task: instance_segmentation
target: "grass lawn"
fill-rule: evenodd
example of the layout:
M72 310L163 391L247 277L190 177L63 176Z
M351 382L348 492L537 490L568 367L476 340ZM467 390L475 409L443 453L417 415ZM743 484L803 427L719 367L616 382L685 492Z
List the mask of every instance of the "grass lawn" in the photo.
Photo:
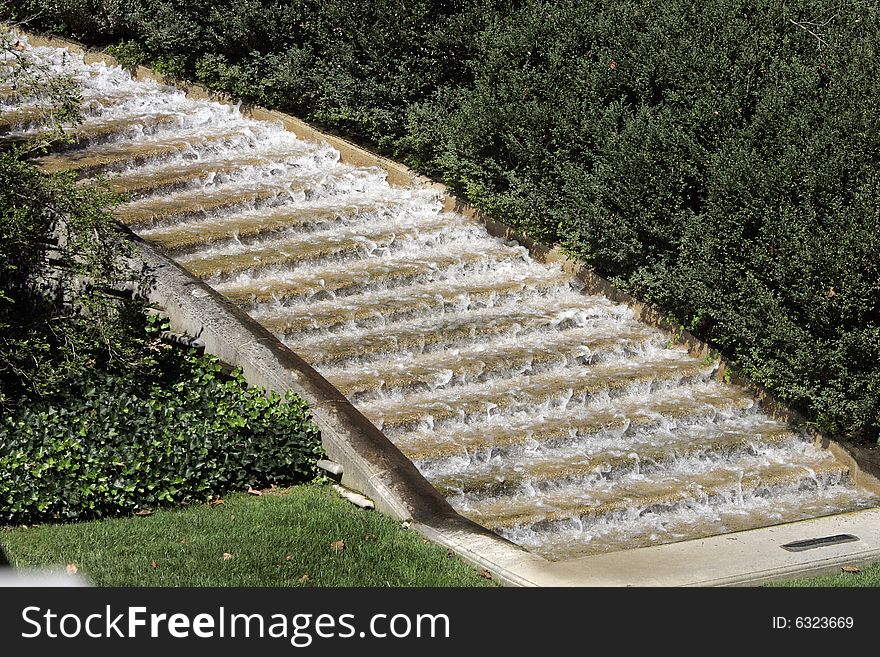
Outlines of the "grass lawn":
M490 586L495 583L483 578L471 567L386 516L354 507L326 486L300 486L264 492L262 496L235 493L216 506L201 505L155 513L151 516L118 518L79 523L8 528L0 531L0 541L12 566L21 568L44 567L64 568L71 563L96 586L320 586L324 587L425 586Z
M768 586L788 587L880 587L880 563L868 566L860 567L861 572L855 573L840 572L840 573L812 578L801 578L772 583Z

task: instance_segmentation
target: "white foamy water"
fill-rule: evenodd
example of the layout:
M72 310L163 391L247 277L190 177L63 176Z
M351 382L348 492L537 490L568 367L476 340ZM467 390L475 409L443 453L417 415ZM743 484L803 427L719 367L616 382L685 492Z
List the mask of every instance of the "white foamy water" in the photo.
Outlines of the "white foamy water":
M245 309L309 361L397 444L458 511L552 560L705 536L873 506L878 500L852 484L846 467L787 426L766 416L745 391L714 379L714 367L690 356L664 334L637 321L630 310L603 297L581 294L582 285L555 265L537 264L522 247L489 236L480 224L447 212L431 190L391 188L380 170L348 166L331 147L304 143L278 125L247 119L236 108L188 97L151 81L135 82L122 70L43 48L30 52L55 68L67 67L84 85L85 119L75 130L83 148L50 156L44 166L75 166L84 176L103 176L132 197L118 215ZM25 117L9 128L13 137L39 133L39 118Z

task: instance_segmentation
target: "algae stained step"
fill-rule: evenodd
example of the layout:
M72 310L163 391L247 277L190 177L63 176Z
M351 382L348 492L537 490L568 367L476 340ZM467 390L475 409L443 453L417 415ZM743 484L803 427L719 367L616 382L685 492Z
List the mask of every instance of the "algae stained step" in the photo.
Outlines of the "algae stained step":
M101 175L129 198L116 215L246 311L317 368L396 444L459 512L551 560L700 537L875 506L879 500L855 484L845 465L785 424L767 417L745 390L715 379L713 366L668 343L668 336L639 322L628 308L600 296L582 294L581 285L558 266L538 264L523 247L489 236L482 225L446 211L431 189L390 187L380 170L344 165L332 147L302 142L277 124L246 119L233 107L196 99L149 81L133 81L125 71L69 56L68 65L85 85L86 121L71 132L79 141L36 160L45 171L70 170L86 182ZM16 141L39 133L46 115L30 106L11 108L0 122L2 139ZM45 47L30 52L52 66L63 60Z

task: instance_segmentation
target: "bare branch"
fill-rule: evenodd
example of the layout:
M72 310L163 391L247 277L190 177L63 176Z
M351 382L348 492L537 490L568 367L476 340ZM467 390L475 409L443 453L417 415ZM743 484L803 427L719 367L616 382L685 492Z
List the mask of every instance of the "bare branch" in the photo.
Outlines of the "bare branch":
M790 18L790 22L794 25L804 30L814 37L819 41L820 45L826 45L827 47L827 42L819 35L814 32L809 28L805 25L813 23L805 22L797 22Z

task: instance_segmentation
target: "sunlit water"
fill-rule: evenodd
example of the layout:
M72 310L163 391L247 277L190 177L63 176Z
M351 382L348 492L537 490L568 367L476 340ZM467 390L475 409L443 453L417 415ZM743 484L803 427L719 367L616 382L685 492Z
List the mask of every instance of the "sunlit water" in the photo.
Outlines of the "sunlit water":
M713 366L697 360L658 331L636 321L629 309L602 297L582 294L578 282L555 266L536 263L522 247L489 236L481 225L443 210L433 191L389 187L381 170L346 166L331 147L302 142L278 125L245 119L236 107L195 100L150 81L136 82L120 68L89 64L58 49L31 49L37 59L73 73L84 85L86 116L72 132L81 137L79 148L42 158L46 170L75 169L84 177L105 176L132 200L119 210L119 218L241 306L329 379L410 458L457 510L531 550L553 559L693 538L862 508L878 501L853 485L845 467L786 426L765 416L744 390L714 380ZM39 133L41 124L18 105L4 104L0 115L19 117L6 131L15 137Z

